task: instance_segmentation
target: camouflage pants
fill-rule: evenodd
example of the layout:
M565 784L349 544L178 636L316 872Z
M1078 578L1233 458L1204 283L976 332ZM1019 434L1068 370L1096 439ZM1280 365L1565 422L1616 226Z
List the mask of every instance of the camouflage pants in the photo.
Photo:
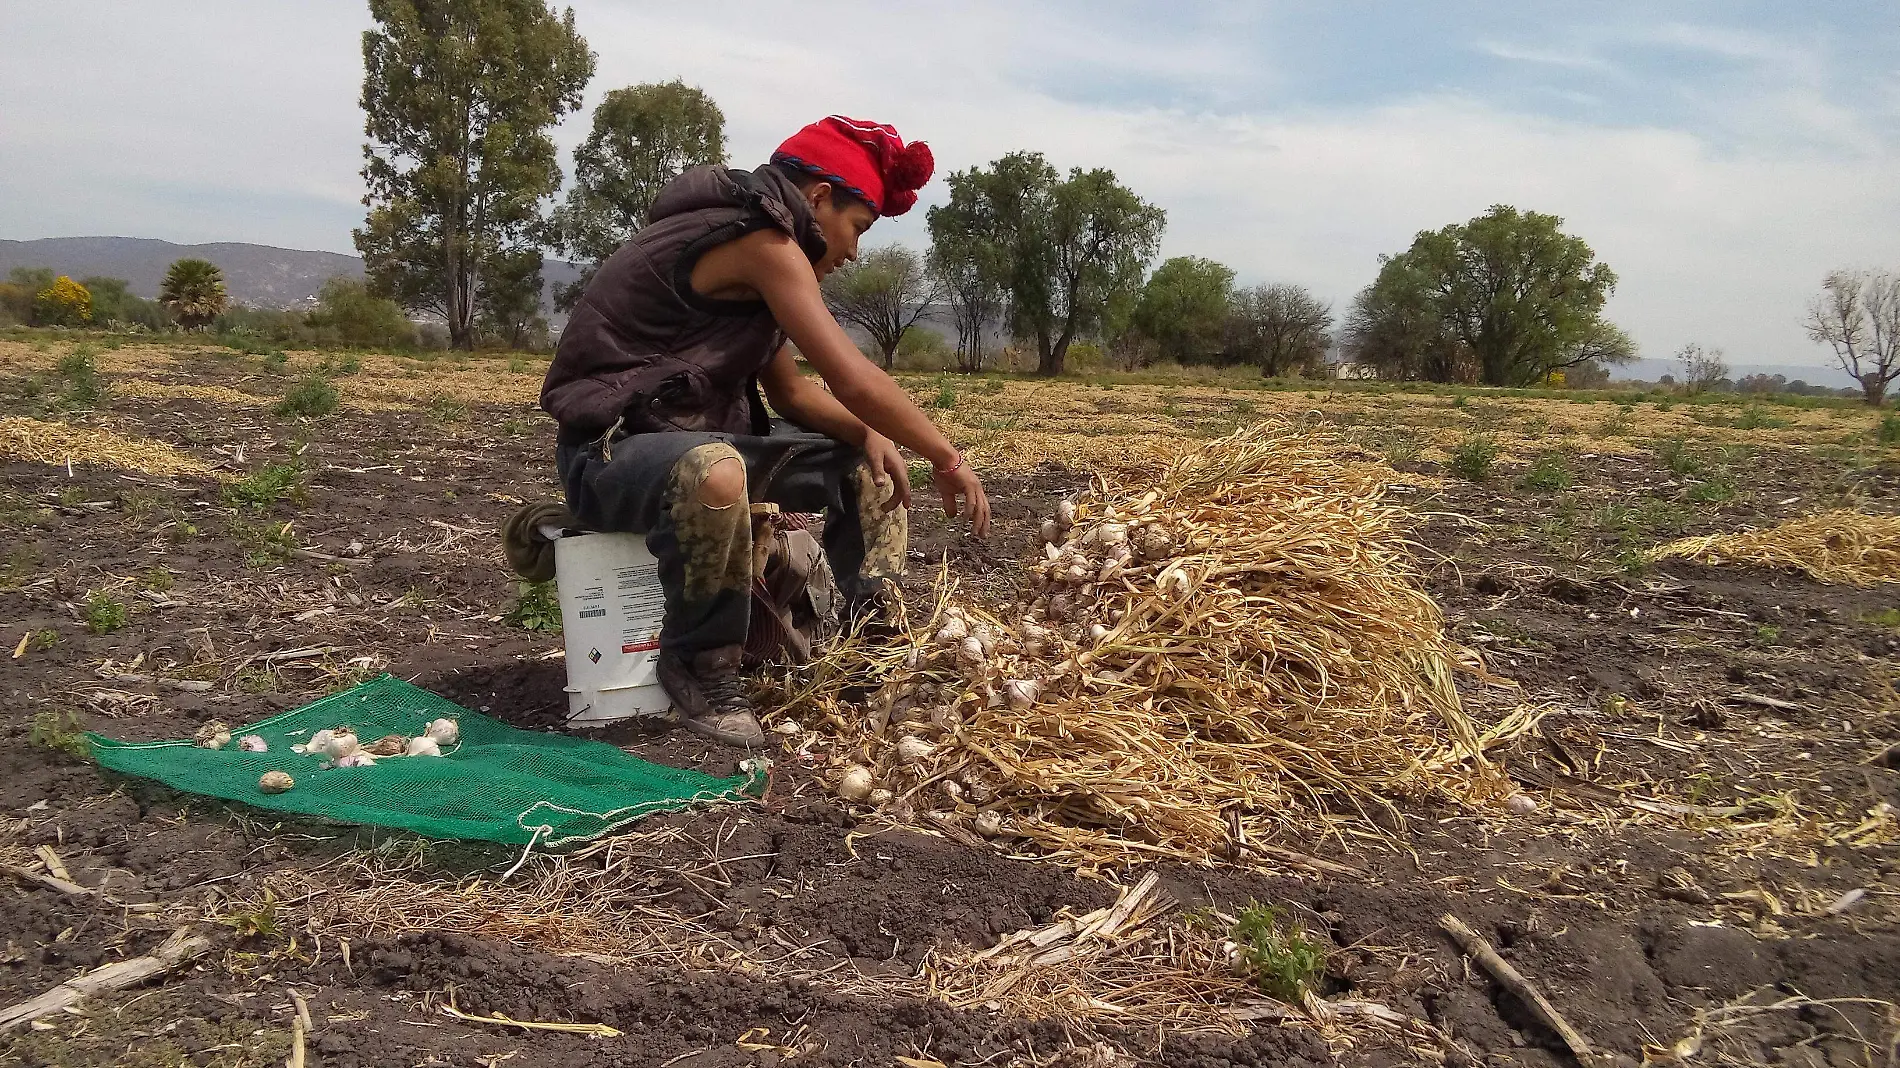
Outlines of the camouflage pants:
M559 447L556 456L570 511L585 530L645 533L647 548L656 556L667 603L661 646L680 655L744 643L748 627L753 567L749 503L770 502L788 512L825 514L822 544L848 614L879 596L886 581L903 573L908 533L907 512L900 507L887 512L860 450L780 421L766 437L688 432L640 434L612 443L606 456L599 444ZM708 506L699 499L699 486L715 463L736 458L745 465L746 498L726 508Z

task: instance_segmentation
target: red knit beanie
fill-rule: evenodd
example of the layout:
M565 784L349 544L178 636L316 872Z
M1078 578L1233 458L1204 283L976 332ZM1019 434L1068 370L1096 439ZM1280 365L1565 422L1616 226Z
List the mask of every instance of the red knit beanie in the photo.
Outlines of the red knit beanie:
M771 163L790 163L850 192L885 217L905 214L917 201L916 191L931 178L935 161L927 145L917 141L907 145L891 126L833 115L805 127L784 142L772 156Z

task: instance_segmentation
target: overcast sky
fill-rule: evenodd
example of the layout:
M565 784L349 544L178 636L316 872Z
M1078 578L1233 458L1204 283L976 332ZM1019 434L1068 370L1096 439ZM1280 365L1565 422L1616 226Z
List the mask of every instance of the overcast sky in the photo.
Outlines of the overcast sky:
M604 90L679 76L711 93L726 113L734 164L756 165L797 126L830 112L884 121L933 146L941 172L983 164L1012 149L1039 149L1059 166L1106 166L1169 215L1162 255L1204 255L1234 266L1243 282L1302 282L1343 307L1377 272L1376 256L1402 250L1417 231L1471 218L1495 202L1560 215L1622 279L1609 309L1650 357L1665 358L1686 340L1725 348L1734 364L1824 363L1799 326L1805 304L1834 266L1900 266L1900 19L1891 0L1800 4L1757 2L1231 3L645 3L576 1L578 26L600 59L585 107L558 131L565 162ZM47 4L0 0L0 238L117 234L193 242L230 240L353 253L350 230L361 221L360 37L367 8L347 0L249 0ZM869 241L924 244L923 208L946 196L939 179L909 216L879 223Z

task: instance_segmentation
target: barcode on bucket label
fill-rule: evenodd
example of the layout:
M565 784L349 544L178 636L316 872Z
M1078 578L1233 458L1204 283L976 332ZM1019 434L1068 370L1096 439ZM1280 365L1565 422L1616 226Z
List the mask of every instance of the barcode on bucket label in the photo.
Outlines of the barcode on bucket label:
M606 608L595 608L593 609L583 609L578 614L579 618L585 619L592 618L604 618L607 614Z

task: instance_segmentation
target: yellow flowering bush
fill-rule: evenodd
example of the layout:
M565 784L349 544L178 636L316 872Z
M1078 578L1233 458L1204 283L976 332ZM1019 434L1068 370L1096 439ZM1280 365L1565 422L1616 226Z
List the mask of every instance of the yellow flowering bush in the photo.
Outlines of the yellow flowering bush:
M36 325L67 326L84 325L92 321L92 296L85 286L62 274L48 287L36 296L33 308L33 318Z

